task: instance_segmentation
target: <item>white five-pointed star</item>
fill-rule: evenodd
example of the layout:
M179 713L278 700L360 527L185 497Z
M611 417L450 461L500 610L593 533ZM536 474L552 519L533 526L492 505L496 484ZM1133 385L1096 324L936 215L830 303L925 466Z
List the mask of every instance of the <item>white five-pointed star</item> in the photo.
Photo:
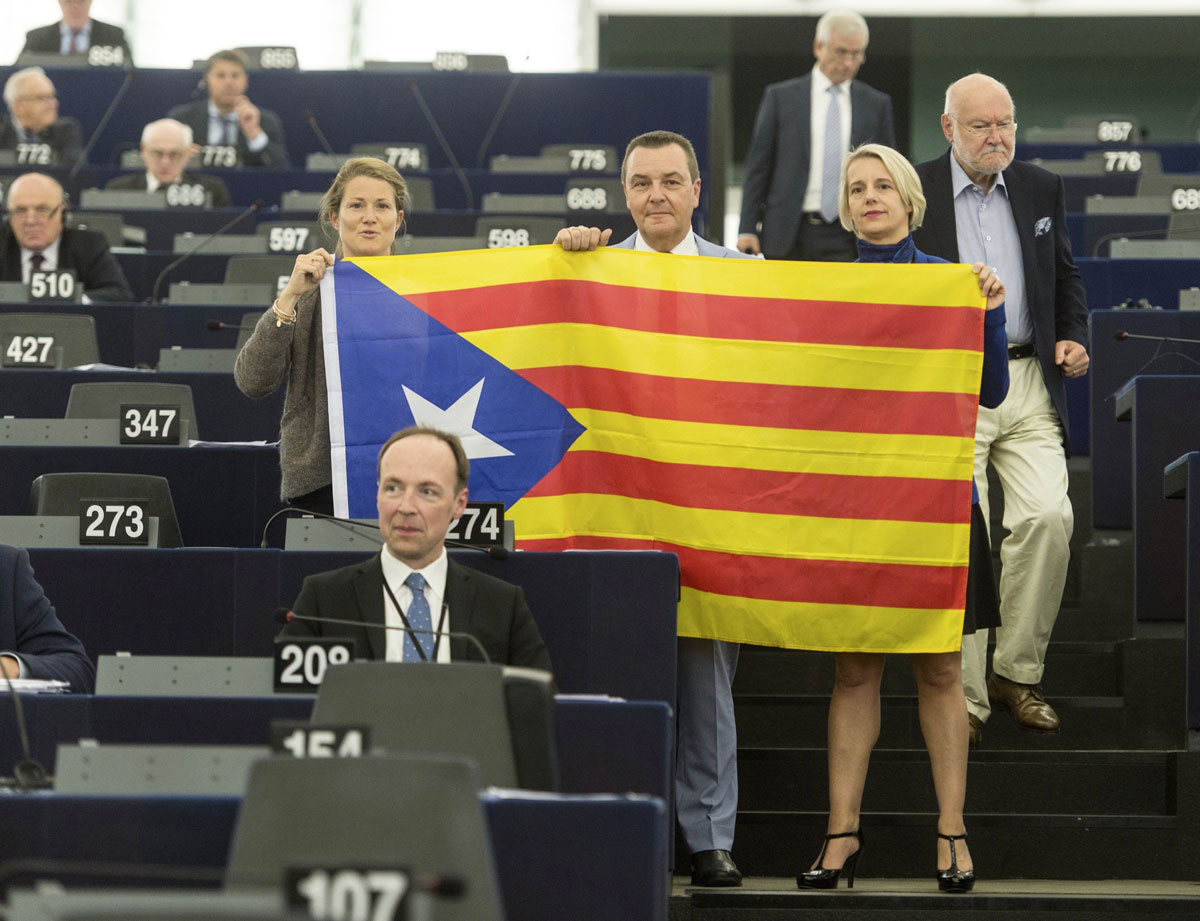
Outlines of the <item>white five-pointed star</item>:
M474 421L484 382L482 378L448 408L443 409L421 396L406 386L402 387L416 425L434 428L458 436L461 441L469 459L509 456L513 453L474 429Z

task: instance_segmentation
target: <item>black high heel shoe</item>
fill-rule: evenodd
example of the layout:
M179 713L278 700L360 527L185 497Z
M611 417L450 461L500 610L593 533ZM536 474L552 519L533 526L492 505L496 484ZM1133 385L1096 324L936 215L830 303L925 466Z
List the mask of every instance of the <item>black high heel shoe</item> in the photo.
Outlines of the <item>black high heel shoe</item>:
M959 870L957 863L955 841L960 840L965 840L967 836L965 832L960 835L948 835L938 832L936 837L949 841L951 866L946 870L938 869L936 874L939 890L945 892L970 892L975 883L975 875L974 870Z
M797 877L797 884L800 889L836 889L840 873L844 871L847 879L847 888L853 888L856 866L863 849L863 837L860 829L852 831L825 835L815 869L802 871ZM832 839L854 837L858 842L858 849L846 858L842 868L826 869L822 865L828 842Z

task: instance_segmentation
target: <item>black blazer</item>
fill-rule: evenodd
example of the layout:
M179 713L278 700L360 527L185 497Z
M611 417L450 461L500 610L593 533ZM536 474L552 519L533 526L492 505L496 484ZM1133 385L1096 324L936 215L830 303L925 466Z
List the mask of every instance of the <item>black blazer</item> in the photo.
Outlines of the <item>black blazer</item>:
M551 670L550 659L521 588L450 560L448 564L445 599L449 612L449 630L471 634L481 643L493 663ZM378 553L362 562L306 578L293 608L297 614L355 620L382 626L385 622L381 560ZM333 636L354 638L358 656L382 661L386 653L386 631L295 621L283 628L279 636ZM452 661L482 661L477 649L464 638L449 638Z
M61 269L74 269L86 295L94 301L133 302L133 293L103 234L91 230L64 228L59 245L58 264ZM22 281L22 270L19 245L9 226L6 222L0 229L0 281Z
M30 30L26 35L26 41L21 53L60 54L61 44L60 22L56 22L50 25ZM106 46L121 47L124 51L126 65L133 65L132 55L125 33L121 27L92 19L90 45L98 47Z
M1070 456L1065 385L1062 372L1054 362L1055 342L1068 339L1088 346L1086 294L1078 268L1073 261L1065 212L1065 190L1060 176L1023 161L1015 161L1002 171L1022 249L1027 300L1034 330L1034 342L1043 377L1062 426L1065 452ZM950 164L950 149L942 157L916 165L928 204L923 224L913 235L917 248L956 263L959 259Z
M260 125L268 137L268 145L256 154L248 150L244 136L239 132L237 146L240 161L243 165L256 166L289 167L290 163L284 141L282 122L278 115L270 110L260 107ZM206 97L172 108L167 115L193 128L194 142L202 146L207 143L209 121L208 110L208 100Z
M55 123L40 132L39 142L49 145L56 163L72 165L82 150L83 144L82 128L78 121L69 117L60 117ZM16 150L21 140L17 128L10 115L5 114L0 120L0 150ZM28 167L36 170L35 164Z
M759 107L747 156L739 233L758 234L763 253L769 258L784 256L792 247L799 225L810 172L812 73L768 86ZM889 96L857 80L850 82L851 122L851 147L872 141L895 146L892 103Z
M180 179L180 184L189 185L199 184L211 194L211 207L229 207L232 203L230 193L225 183L219 177L196 173L185 172ZM146 191L147 185L146 171L139 172L115 177L106 183L105 189Z
M81 644L60 622L53 606L36 580L26 550L0 544L0 652L17 653L24 663L27 677L68 681L73 693L91 693L94 687L95 668Z

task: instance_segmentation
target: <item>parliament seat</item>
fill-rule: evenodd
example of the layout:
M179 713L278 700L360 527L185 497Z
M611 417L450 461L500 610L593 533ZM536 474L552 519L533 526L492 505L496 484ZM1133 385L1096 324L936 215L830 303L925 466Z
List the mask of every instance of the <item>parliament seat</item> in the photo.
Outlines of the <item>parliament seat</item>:
M79 516L79 502L85 498L138 499L147 501L149 514L159 519L159 546L164 548L179 547L183 544L168 481L162 477L138 474L76 472L43 474L35 479L31 487L27 514L43 516Z
M279 886L288 867L401 867L411 875L413 892L440 884L459 893L446 895L431 916L468 921L501 921L503 914L483 808L477 795L478 778L465 760L427 756L372 755L343 759L264 758L253 765L233 837L226 877L226 889L233 892Z
M51 337L53 341L50 354L58 368L68 368L100 362L99 349L94 320L90 315L59 314L38 312L0 314L0 348L9 350L15 337Z
M547 672L460 661L435 665L418 663L359 662L329 669L319 689L313 711L313 723L352 724L366 722L371 728L373 746L392 752L432 752L470 758L477 764L483 784L546 790L558 789L557 745L554 730L553 678Z
M71 387L64 418L99 419L119 419L121 405L133 403L154 404L179 404L179 418L188 422L188 436L199 441L200 437L191 387L185 384L150 382L123 381L119 382L90 382L75 384Z

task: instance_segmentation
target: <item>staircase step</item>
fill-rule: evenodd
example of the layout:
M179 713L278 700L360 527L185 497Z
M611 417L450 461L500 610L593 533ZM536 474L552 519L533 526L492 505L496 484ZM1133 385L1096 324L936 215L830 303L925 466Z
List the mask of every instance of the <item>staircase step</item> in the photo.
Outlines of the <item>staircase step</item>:
M967 813L972 858L981 877L996 879L1044 878L1049 874L1066 879L1195 879L1197 872L1194 857L1181 843L1181 821L1174 816L1047 815L1027 813ZM739 811L734 857L743 872L752 876L794 876L801 866L807 868L817 854L826 825L826 812ZM858 872L866 878L923 878L934 874L936 814L930 813L864 812L861 819L865 845Z
M834 657L831 653L744 646L740 657L734 688L735 694L828 694L833 686ZM1075 696L1114 696L1121 693L1119 644L1113 642L1053 642L1047 653L1046 673L1056 695ZM896 695L916 694L916 683L906 656L891 656L885 667L882 689L885 694Z
M984 752L972 751L968 764L967 813L1000 813L1017 803L1022 812L1054 814L1167 815L1174 811L1175 758L1164 752L1026 751ZM770 748L739 750L739 808L748 811L823 811L827 809L827 756L824 748ZM900 812L918 805L932 808L935 803L927 751L919 749L873 751L862 809L873 812Z
M1050 698L1063 723L1062 732L1052 735L1041 735L1020 731L1006 714L995 714L984 727L984 744L991 749L1008 746L1023 750L1120 749L1127 733L1125 701L1119 697L1054 697ZM739 695L735 700L739 746L751 748L823 747L826 743L828 697L824 695ZM915 697L884 695L882 699L881 733L877 745L879 749L923 748Z
M1159 921L1164 916L1171 918L1200 918L1200 893L1186 883L1128 880L1044 880L999 881L981 878L970 895L949 895L935 892L933 880L857 878L854 890L798 891L792 875L782 878L751 878L739 889L702 889L687 886L687 878L676 877L669 909L670 921L803 921L817 917L827 921L923 921L935 915L941 921L979 921L983 918L1012 921Z

